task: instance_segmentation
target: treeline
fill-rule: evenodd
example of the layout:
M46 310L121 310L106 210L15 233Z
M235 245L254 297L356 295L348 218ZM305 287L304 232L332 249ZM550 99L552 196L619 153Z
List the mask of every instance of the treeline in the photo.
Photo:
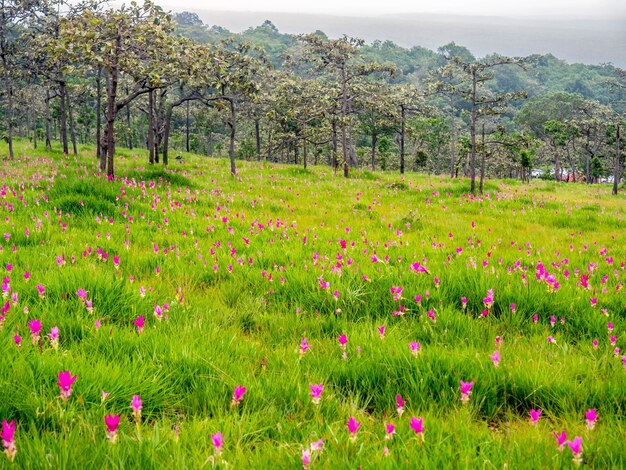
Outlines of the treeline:
M152 2L111 9L96 1L67 3L63 0L0 0L0 64L3 82L0 105L3 138L8 142L9 157L13 157L13 137L31 138L34 146L60 141L65 153L77 152L80 144L96 142L101 170L114 177L116 145L148 148L149 163L168 165L171 153L185 151L218 156L228 153L234 175L237 158L299 164L327 164L349 176L351 168L364 167L387 170L420 171L471 177L471 191L481 190L486 176L528 179L532 169L542 167L551 178L595 182L611 176L615 192L624 172L620 131L623 126L626 77L624 71L611 65L596 66L568 65L550 56L515 58L494 55L476 59L467 48L451 43L434 52L421 48L404 49L390 42L367 44L355 38L330 39L320 32L297 36L281 34L270 22L235 35L220 27L206 27L195 13L179 13L173 18Z

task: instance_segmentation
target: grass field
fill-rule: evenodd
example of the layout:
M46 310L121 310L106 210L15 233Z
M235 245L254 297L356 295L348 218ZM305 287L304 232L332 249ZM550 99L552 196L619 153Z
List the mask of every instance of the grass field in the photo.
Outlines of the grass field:
M593 469L626 467L626 320L626 250L625 195L610 196L610 186L560 185L550 182L488 181L485 196L467 196L468 182L430 176L356 172L347 180L323 167L309 169L241 162L238 178L229 177L227 160L190 156L166 170L146 166L146 156L121 149L115 182L99 175L92 148L84 147L79 157L34 151L21 142L16 160L1 162L0 268L3 272L3 319L0 334L0 420L6 420L3 436L6 455L16 450L13 463L1 455L0 468L417 468L570 468L579 460ZM566 431L561 448L555 435ZM474 385L462 394L461 381ZM106 415L113 417L107 438Z

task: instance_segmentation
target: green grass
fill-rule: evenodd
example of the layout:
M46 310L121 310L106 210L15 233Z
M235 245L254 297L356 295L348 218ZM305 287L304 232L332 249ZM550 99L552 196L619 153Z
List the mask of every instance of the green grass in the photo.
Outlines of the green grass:
M626 350L624 193L612 198L609 187L539 181L525 186L516 181L488 181L484 196L470 197L467 179L354 171L347 180L327 167L300 167L240 162L238 178L231 178L226 160L186 155L167 169L147 165L145 152L121 149L115 182L101 176L91 147L81 147L80 156L63 157L56 147L51 154L18 142L18 159L3 162L0 265L18 302L7 311L0 333L0 419L15 420L17 454L12 465L1 455L0 468L299 468L303 449L322 438L325 450L313 453L311 468L573 468L570 448L559 452L552 430L583 437L583 460L591 468L622 468L626 465L625 412L626 369L615 347ZM56 375L66 369L77 375L69 401L60 400ZM107 441L104 416L109 413L122 415L116 444ZM539 262L560 283L556 292L536 276ZM136 393L143 401L141 424L134 423L129 403ZM351 415L362 423L356 442L350 442L346 424ZM468 404L460 403L459 381L475 382ZM41 319L41 340L31 345L28 321ZM220 430L224 438L224 453L215 457L210 436ZM321 404L313 405L308 384L324 383ZM411 416L424 417L424 441L409 427ZM593 431L586 428L585 410L596 407L599 418ZM235 385L248 388L240 405L230 406ZM496 335L502 338L500 367L491 362ZM59 326L60 348L53 349L47 336L52 326ZM494 290L494 306L483 316L483 297ZM94 306L91 313L76 295L82 287ZM407 400L403 416L396 414L396 394ZM384 423L396 424L395 438L386 441ZM537 426L529 423L529 410L543 410ZM152 312L167 303L166 319L158 320ZM139 314L146 318L143 334L132 323ZM348 336L345 361L338 340L340 333ZM298 351L304 337L312 347L301 357ZM402 286L402 300L394 300L390 288ZM414 357L409 348L417 340L423 351ZM417 261L429 270L418 274L410 269ZM615 345L610 343L607 322L614 324ZM581 275L589 275L589 290L581 286ZM377 333L380 325L387 326L384 340ZM45 297L38 295L37 284L45 285ZM19 349L13 340L16 333L23 338ZM320 280L330 282L330 289L320 289Z

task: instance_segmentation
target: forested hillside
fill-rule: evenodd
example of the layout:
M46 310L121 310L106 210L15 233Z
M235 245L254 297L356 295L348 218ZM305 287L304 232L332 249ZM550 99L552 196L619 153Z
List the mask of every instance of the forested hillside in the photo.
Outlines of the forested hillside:
M169 163L172 152L190 151L211 156L229 155L234 175L237 159L274 161L300 165L327 164L349 176L351 167L398 171L420 171L470 177L471 191L482 190L485 177L527 178L531 175L570 181L615 181L615 192L623 173L620 130L624 118L626 81L624 70L611 65L568 64L551 55L520 57L495 55L476 57L463 45L450 43L434 51L417 46L407 50L389 41L367 44L356 37L329 38L321 31L296 36L282 33L269 21L236 35L218 26L207 27L195 13L168 14L152 2L113 9L88 3L58 7L63 1L44 0L30 3L8 2L1 19L0 50L3 85L0 106L3 137L11 144L16 135L30 139L35 147L59 139L66 153L76 153L78 144L96 142L102 169L114 176L115 146L149 148L150 163Z

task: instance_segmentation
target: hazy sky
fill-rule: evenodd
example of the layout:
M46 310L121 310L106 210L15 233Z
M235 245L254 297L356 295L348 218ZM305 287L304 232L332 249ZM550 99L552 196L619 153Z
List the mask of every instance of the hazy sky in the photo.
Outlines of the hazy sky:
M422 0L309 0L305 1L289 0L184 0L177 1L167 0L157 1L157 3L176 10L193 9L241 11L294 12L343 15L378 15L417 12L432 13L450 13L484 15L552 15L575 16L596 16L613 17L626 15L626 0L430 0L426 1Z

